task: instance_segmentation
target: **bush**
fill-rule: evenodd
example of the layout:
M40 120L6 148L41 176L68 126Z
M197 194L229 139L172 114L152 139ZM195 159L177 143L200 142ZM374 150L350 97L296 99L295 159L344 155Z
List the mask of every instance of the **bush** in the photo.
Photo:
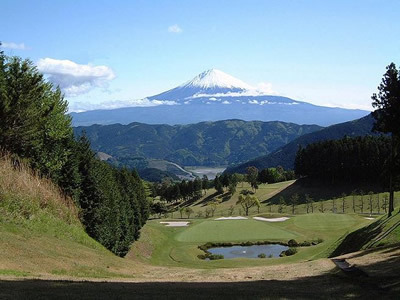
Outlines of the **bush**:
M208 252L205 254L201 254L197 256L198 258L203 260L207 259L212 260L224 259L224 256L222 255L216 254L212 254Z
M261 252L258 256L258 258L266 258L266 254L262 253Z
M298 245L302 247L307 247L312 245L313 244L309 241L305 241L301 243Z
M292 239L288 241L288 246L291 247L295 247L299 246L298 242L296 240Z
M282 254L281 252L280 257L289 256L293 255L297 253L297 248L292 247L287 250L285 251L282 251Z

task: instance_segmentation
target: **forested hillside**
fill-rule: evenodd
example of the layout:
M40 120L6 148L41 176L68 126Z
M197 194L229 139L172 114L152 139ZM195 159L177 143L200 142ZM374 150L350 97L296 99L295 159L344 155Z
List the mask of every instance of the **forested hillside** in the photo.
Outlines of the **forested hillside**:
M305 176L312 179L325 180L333 184L337 182L343 182L352 183L356 182L379 183L387 182L388 176L387 172L390 154L390 138L383 136L367 136L352 138L346 137L339 140L331 140L323 141L311 144L299 150L296 156L295 163L295 171L298 176Z
M226 121L204 122L188 125L153 125L138 123L133 123L126 125L117 124L111 125L94 125L87 127L78 127L74 129L76 136L85 131L95 151L100 151L112 155L114 159L127 161L135 157L139 157L168 160L186 166L200 165L205 166L219 166L242 162L261 155L269 153L302 135L319 130L323 127L315 125L299 125L291 123L231 120Z
M372 131L374 121L372 115L369 115L360 119L330 126L321 130L312 133L306 134L294 140L273 152L273 153L259 157L242 164L228 168L226 172L231 173L245 173L247 167L254 166L260 169L271 167L281 166L287 169L293 169L296 154L300 146L304 147L312 143L320 141L341 139L345 136L356 137L356 136L375 135L377 134Z
M146 221L148 214L148 207L142 182L136 173L124 169L118 170L96 158L85 136L75 141L70 117L66 114L67 104L60 90L50 84L29 60L23 60L18 57L9 57L0 52L0 139L1 151L11 157L14 166L18 169L20 165L26 164L42 177L47 177L60 187L65 196L73 198L73 203L78 207L80 219L89 235L94 238L117 255L124 256L129 249L132 242L139 237L139 231Z

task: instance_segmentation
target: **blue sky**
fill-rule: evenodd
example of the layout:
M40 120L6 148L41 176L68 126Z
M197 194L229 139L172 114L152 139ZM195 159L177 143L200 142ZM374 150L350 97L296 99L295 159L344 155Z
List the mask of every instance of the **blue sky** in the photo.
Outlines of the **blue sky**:
M204 70L217 68L252 85L270 84L276 94L321 105L370 109L370 98L379 83L387 65L391 62L400 63L400 17L400 1L379 0L349 1L205 1L63 1L59 0L35 1L1 0L0 40L6 53L32 59L50 79L61 85L72 108L77 109L98 107L99 102L105 107L108 103L138 99L159 93L185 82Z

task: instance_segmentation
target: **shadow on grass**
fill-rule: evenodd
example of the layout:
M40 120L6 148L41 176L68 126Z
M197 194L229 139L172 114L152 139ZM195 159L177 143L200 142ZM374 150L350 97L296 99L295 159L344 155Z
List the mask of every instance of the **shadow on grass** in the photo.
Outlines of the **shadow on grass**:
M344 275L337 270L335 272L313 277L305 277L294 280L268 280L233 282L154 282L132 283L110 282L82 282L38 280L0 281L0 299L7 299L140 299L226 299L249 299L272 298L301 299L308 298L319 299L360 297L384 299L397 296L399 277L391 277L392 287L383 289L381 280L376 278L354 278Z
M372 186L371 184L353 183L340 183L332 184L325 181L311 180L307 178L301 178L278 193L271 198L267 200L263 201L263 203L270 202L274 204L279 204L279 198L283 197L287 202L293 194L297 193L299 196L299 203L305 203L305 194L310 195L315 201L326 200L334 198L341 198L343 193L349 196L354 190L358 194L363 190L364 195L371 191L375 193L385 192L386 191L379 186Z

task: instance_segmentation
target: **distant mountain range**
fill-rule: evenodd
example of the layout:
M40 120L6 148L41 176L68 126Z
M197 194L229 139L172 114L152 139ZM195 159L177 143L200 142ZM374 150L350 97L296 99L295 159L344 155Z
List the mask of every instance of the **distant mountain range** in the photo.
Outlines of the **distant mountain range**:
M370 114L362 118L352 121L334 125L328 127L299 137L271 153L254 159L242 164L234 166L228 168L225 172L230 173L245 173L247 167L254 166L260 169L271 167L281 166L287 169L293 169L296 155L299 146L305 146L309 144L325 140L333 140L342 138L346 136L352 137L378 134L372 131L374 120L371 114Z
M78 127L74 128L75 135L81 135L85 131L93 149L105 160L111 159L120 164L139 169L150 168L148 159L160 159L186 166L221 166L244 162L261 155L268 154L302 135L323 129L317 125L299 125L291 123L232 120L208 122L186 125L149 125L135 122L127 125L116 124L110 125L94 125L86 127Z
M94 124L112 124L116 123L127 124L134 122L140 122L150 124L191 124L206 121L215 121L231 119L270 121L280 121L301 124L315 124L326 126L359 118L368 114L368 111L318 106L284 97L268 95L233 77L219 70L211 69L200 74L190 81L163 93L143 99L135 104L137 106L106 110L95 110L71 114L74 126L86 126ZM141 106L137 103L145 103L152 106Z

